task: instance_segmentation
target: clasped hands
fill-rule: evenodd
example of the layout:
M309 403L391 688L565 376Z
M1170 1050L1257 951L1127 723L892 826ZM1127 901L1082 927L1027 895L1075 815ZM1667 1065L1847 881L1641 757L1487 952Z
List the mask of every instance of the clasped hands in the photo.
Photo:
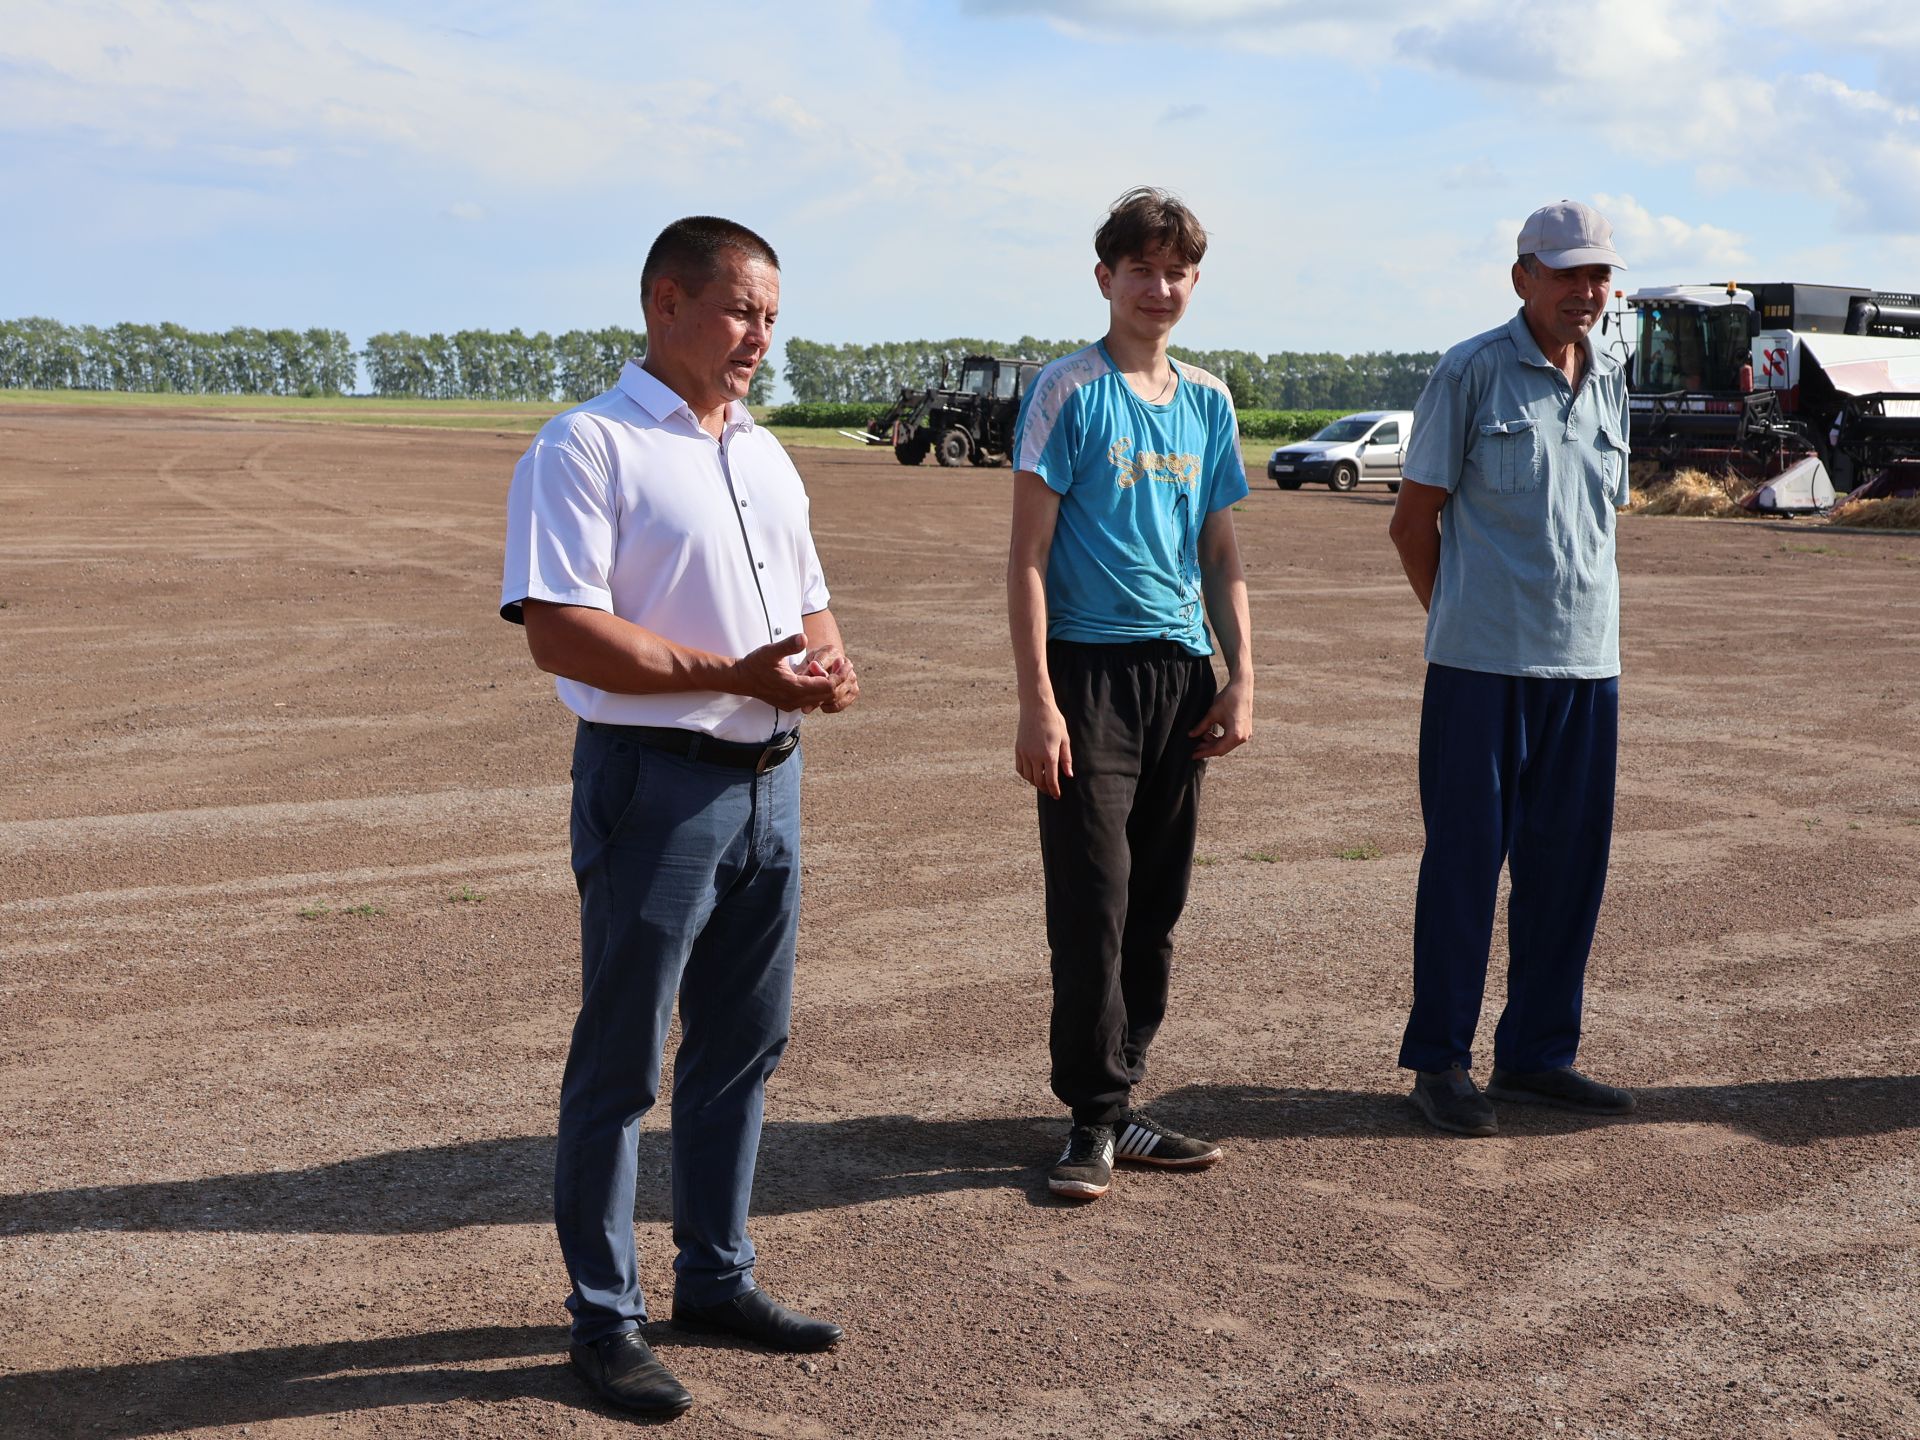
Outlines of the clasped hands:
M734 663L739 682L738 693L763 701L783 711L838 713L850 707L859 696L858 676L852 663L836 645L825 645L807 654L803 665L796 670L791 658L808 651L805 634L794 634L755 649Z

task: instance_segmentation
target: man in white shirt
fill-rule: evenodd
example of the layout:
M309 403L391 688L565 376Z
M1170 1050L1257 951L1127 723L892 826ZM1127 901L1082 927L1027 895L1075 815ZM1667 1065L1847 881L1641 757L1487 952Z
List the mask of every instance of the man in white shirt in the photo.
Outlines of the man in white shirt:
M823 1350L840 1339L840 1327L783 1308L756 1287L746 1221L761 1126L764 1087L787 1043L799 900L800 715L844 710L859 696L808 528L808 496L791 460L742 403L770 343L779 299L778 257L764 239L730 220L693 216L668 226L651 247L641 275L648 339L644 363L628 362L615 388L549 421L516 467L510 490L501 615L524 624L531 655L579 718L573 764L572 859L582 903L583 994L563 1081L555 1180L556 1225L572 1284L572 1365L604 1400L645 1415L676 1416L692 1401L639 1334L648 1314L638 1281L633 1224L639 1122L653 1104L676 994L683 1026L671 1109L676 1326L735 1334L782 1351Z

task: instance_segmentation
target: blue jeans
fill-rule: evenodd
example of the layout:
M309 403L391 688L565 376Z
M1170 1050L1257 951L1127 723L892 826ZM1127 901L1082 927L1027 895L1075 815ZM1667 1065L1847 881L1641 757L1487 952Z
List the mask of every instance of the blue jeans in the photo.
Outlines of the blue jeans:
M1399 1057L1400 1067L1426 1071L1472 1067L1472 1044L1484 992L1501 866L1510 870L1508 999L1494 1036L1494 1065L1504 1069L1533 1072L1572 1064L1580 1037L1585 969L1596 926L1609 862L1616 775L1618 681L1520 677L1429 665L1423 702L1418 771L1427 840L1419 874L1414 931L1414 998Z
M648 1314L638 1279L633 1223L639 1122L656 1101L664 1045L677 994L682 1026L672 1094L672 1203L676 1296L696 1305L716 1305L753 1288L754 1253L745 1226L761 1129L764 1086L787 1044L800 891L800 755L762 774L684 759L642 746L613 728L580 724L575 742L571 856L581 899L582 995L562 1085L555 1177L555 1224L572 1285L573 1338L581 1344L639 1326Z

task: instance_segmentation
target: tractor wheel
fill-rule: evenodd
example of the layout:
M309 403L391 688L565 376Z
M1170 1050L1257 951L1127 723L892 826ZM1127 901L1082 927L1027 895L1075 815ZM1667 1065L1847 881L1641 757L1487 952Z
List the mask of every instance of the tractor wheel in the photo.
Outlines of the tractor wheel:
M946 467L957 467L969 463L973 453L973 442L966 429L956 426L944 432L939 439L936 455L939 464Z
M1390 494L1398 494L1401 488L1401 482L1387 482L1386 488Z
M924 436L917 436L895 446L894 451L897 461L903 466L919 466L931 449L931 440Z
M1328 483L1330 489L1339 492L1348 492L1357 488L1358 480L1357 470L1353 465L1344 463L1336 466Z

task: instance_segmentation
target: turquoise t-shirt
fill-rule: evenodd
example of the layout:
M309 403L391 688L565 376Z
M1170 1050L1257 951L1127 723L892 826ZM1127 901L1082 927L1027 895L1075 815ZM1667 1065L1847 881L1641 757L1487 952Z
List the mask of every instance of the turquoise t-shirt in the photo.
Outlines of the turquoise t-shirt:
M1607 678L1619 675L1619 583L1615 555L1615 510L1629 495L1625 373L1587 343L1589 367L1577 394L1561 371L1548 362L1518 313L1509 323L1456 346L1443 357L1418 401L1402 474L1408 480L1451 492L1442 512L1440 559L1427 627L1426 658L1431 663L1484 672L1554 678Z
M1175 360L1175 387L1165 403L1149 404L1134 394L1100 342L1050 364L1033 380L1024 397L1014 439L1014 467L1037 475L1062 498L1046 574L1049 638L1088 643L1173 639L1197 656L1213 653L1206 626L1197 546L1205 518L1249 494L1232 401L1225 384L1201 369Z

